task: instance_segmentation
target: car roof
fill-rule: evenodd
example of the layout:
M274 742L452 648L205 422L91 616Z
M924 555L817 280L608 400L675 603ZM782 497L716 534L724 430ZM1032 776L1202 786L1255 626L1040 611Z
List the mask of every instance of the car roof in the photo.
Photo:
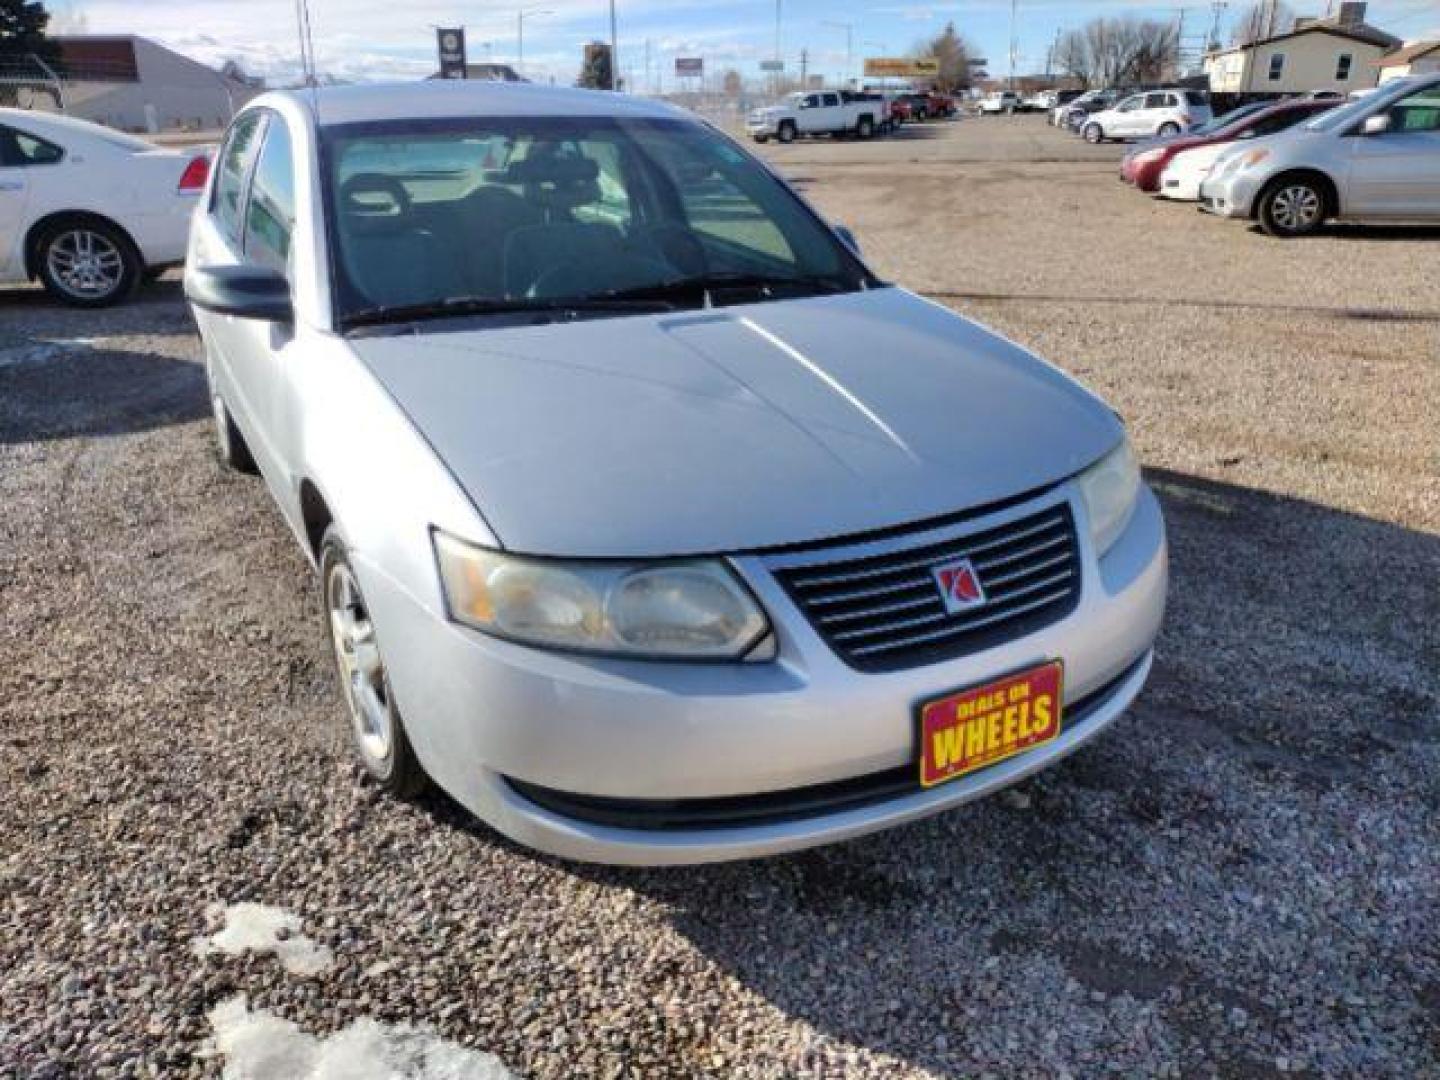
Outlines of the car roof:
M289 90L262 95L251 104L258 107L273 103L277 99L287 99L314 113L321 126L371 121L460 118L474 116L528 117L603 116L664 119L698 119L690 112L659 102L619 93L496 81L434 80L422 82L371 84Z

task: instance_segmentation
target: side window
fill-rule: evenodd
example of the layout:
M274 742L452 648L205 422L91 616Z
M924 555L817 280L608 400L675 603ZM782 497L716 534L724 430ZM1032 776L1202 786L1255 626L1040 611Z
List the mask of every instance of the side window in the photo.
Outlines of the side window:
M1338 56L1335 77L1336 81L1348 81L1353 63L1353 55L1349 53L1343 53Z
M1143 107L1145 98L1142 96L1138 96L1127 99L1119 105L1118 111L1125 112L1130 112L1135 111Z
M1405 98L1393 104L1389 110L1392 132L1440 132L1440 91L1432 87Z
M295 185L292 147L287 125L276 116L268 123L245 212L244 249L247 260L282 272L286 272L295 213Z
M1269 60L1268 77L1270 81L1280 81L1283 77L1285 62L1285 53L1275 53L1270 56Z
M257 148L262 118L260 113L252 112L241 117L232 128L220 155L219 170L214 189L211 211L223 231L238 245L241 234L240 216L245 181Z
M1143 108L1148 109L1162 109L1168 107L1170 103L1168 95L1161 93L1154 93L1146 95Z
M802 108L817 108L820 104L820 96L812 94L806 97L802 103Z
M837 106L841 103L837 94L826 94L824 97L824 105L827 107L832 107Z
M18 167L54 164L60 162L64 156L64 151L59 147L45 140L14 129L0 127L0 165Z

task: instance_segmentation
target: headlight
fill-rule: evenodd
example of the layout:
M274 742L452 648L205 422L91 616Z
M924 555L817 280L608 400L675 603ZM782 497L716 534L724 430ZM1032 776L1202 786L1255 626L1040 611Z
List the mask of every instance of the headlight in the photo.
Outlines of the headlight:
M1244 153L1237 159L1239 163L1238 169L1242 171L1260 163L1267 159L1270 155L1270 150L1261 148Z
M751 651L769 632L769 625L758 605L725 564L710 559L654 563L555 560L514 556L471 545L435 530L434 543L449 614L455 620L496 636L534 645L654 658L739 659Z
M1080 475L1078 484L1087 509L1092 542L1098 555L1103 555L1123 533L1133 513L1141 482L1139 466L1127 437L1122 444Z

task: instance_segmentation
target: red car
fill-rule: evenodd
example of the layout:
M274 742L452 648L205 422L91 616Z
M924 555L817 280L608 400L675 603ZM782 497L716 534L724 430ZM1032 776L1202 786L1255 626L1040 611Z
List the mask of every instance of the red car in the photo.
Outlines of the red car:
M914 117L914 112L911 104L905 97L895 97L889 101L891 120L896 124L913 121Z
M1275 134L1336 106L1335 100L1291 99L1270 103L1260 103L1235 110L1189 132L1162 142L1141 144L1131 151L1122 162L1120 178L1151 194L1159 190L1161 176L1169 162L1180 152L1191 148Z

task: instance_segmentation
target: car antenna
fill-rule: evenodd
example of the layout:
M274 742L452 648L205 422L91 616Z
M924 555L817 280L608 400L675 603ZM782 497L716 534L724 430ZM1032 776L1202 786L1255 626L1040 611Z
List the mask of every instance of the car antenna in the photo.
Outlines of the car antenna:
M298 35L303 83L309 87L311 108L317 124L319 119L317 80L314 57L313 33L308 0L296 0L296 11Z

